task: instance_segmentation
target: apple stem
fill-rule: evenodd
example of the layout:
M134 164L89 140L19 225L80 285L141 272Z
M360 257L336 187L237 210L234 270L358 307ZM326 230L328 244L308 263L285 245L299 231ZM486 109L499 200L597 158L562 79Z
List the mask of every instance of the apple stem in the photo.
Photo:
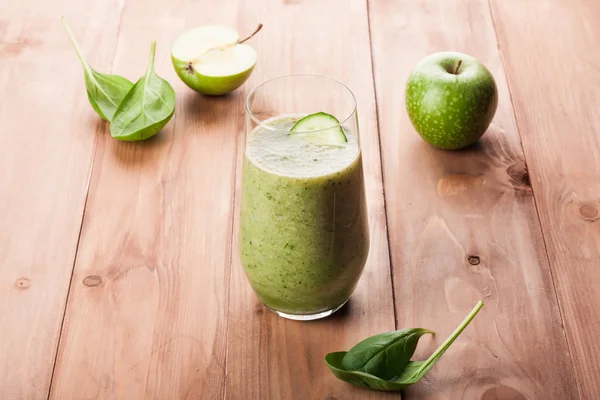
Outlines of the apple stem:
M462 64L462 60L459 60L453 72L453 74L457 75L459 69Z
M262 29L263 25L262 23L259 23L257 27L254 32L247 37L240 41L238 41L238 44L240 44L245 42L250 39L254 36Z

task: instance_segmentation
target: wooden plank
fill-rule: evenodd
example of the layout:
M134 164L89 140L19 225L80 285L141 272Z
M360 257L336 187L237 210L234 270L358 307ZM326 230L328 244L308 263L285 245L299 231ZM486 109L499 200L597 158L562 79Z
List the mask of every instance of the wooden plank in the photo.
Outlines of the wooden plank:
M107 398L128 399L222 398L223 385L232 220L232 208L237 136L242 128L244 91L220 98L202 97L184 86L175 75L170 60L170 46L176 35L197 24L217 22L237 26L237 2L188 1L130 0L124 9L114 65L116 70L133 79L144 73L151 40L157 39L156 72L174 85L177 95L175 117L158 136L145 142L125 143L113 140L106 130L100 138L65 322L51 395L55 399ZM255 28L242 25L241 30Z
M596 333L600 328L600 319L597 306L600 302L600 212L600 55L597 44L600 33L600 3L592 1L571 1L525 2L514 8L508 3L493 0L491 4L522 139L564 321L565 329L574 364L574 369L582 399L596 399L600 393L600 346Z
M338 380L328 371L323 358L327 352L347 349L370 335L394 329L394 320L384 206L382 192L381 169L370 56L366 2L362 0L317 2L253 2L246 0L239 7L244 10L243 19L249 26L258 21L264 23L264 31L255 38L260 55L259 64L251 80L253 86L269 78L292 73L315 73L331 76L347 84L358 97L361 134L366 180L371 237L370 257L358 287L347 307L334 317L314 322L298 322L285 320L262 308L251 290L239 261L237 242L234 238L229 307L226 399L354 399L391 398L382 394L359 389ZM238 145L238 168L243 154L243 137ZM237 199L239 199L241 179L237 179Z
M0 133L0 284L0 399L41 399L47 397L83 213L97 131L104 125L87 103L82 70L59 20L58 15L72 16L82 9L77 1L52 1L52 10L26 2L0 2L0 118L3 124ZM88 53L90 62L99 69L110 71L115 42L118 14L105 7L106 1L89 1L85 5L92 13L72 18L82 47L96 50Z
M484 309L424 381L408 389L406 398L486 398L540 398L573 399L577 394L551 276L500 56L487 1L469 0L448 2L371 0L369 4L376 86L383 155L385 191L390 237L398 327L419 326L433 329L438 333L430 345L421 347L420 354L424 357L443 341L481 297L486 304ZM404 107L404 90L406 80L415 63L430 52L456 50L473 55L489 67L497 81L500 99L497 114L490 129L478 145L460 152L447 152L434 149L421 140L411 125ZM519 42L533 33L528 30L518 33L517 27L529 26L526 17L535 14L531 8L522 12L523 19L506 21L514 36L509 48L519 48ZM534 69L515 56L514 74L529 80L542 69L542 64ZM551 75L543 73L535 89L546 94ZM526 104L540 104L537 97L518 104L518 111L527 109ZM539 44L532 42L518 50L526 53ZM539 43L554 45L539 33ZM516 9L514 3L506 2L502 9Z

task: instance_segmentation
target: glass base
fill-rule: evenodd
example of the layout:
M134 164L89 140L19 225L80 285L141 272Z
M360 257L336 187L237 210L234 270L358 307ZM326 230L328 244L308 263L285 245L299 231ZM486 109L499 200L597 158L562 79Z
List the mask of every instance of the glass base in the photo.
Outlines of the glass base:
M275 313L281 317L292 320L301 321L308 321L320 319L325 318L331 315L342 308L346 304L347 300L345 302L338 306L332 309L325 311L313 314L292 314L286 313L272 309L266 306L265 307L271 311Z

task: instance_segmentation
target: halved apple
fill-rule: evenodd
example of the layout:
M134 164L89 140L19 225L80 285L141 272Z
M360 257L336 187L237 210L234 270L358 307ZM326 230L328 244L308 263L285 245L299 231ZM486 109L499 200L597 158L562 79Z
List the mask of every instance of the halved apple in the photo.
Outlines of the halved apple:
M220 95L228 93L236 89L244 83L251 74L257 61L257 52L251 47L240 42L238 33L235 29L224 26L212 25L199 27L186 32L177 38L172 45L171 52L172 61L176 72L186 85L194 90L207 95Z

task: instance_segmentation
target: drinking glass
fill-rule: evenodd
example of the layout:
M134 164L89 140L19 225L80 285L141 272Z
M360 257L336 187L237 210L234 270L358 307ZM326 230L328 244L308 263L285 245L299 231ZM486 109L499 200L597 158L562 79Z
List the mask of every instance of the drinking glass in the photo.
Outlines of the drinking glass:
M299 320L311 320L329 316L343 306L351 296L362 273L369 249L369 236L358 122L355 97L348 87L331 78L314 75L289 75L269 80L256 87L248 96L246 102L245 134L239 240L242 263L251 287L264 305L282 317ZM317 125L305 130L292 127L302 118L320 112Z

